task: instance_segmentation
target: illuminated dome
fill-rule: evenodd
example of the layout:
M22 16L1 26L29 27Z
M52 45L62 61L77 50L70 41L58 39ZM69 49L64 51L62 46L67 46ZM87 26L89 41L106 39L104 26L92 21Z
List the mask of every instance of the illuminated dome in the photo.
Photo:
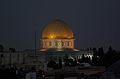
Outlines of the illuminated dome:
M56 19L52 21L46 25L42 33L42 39L73 39L74 37L72 30L70 29L68 24L63 21L59 19Z

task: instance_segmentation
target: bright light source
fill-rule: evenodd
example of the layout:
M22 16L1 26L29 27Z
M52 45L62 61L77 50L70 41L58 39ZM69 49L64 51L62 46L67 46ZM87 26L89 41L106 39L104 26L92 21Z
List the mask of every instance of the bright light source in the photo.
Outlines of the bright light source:
M50 35L51 40L52 39L55 38L55 35L51 34L53 35Z
M50 36L50 38L54 38L54 36Z

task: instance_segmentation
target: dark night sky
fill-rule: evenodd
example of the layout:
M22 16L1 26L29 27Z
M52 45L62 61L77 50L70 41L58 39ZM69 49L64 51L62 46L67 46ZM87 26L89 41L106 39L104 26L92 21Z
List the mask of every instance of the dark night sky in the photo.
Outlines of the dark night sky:
M70 27L73 31L75 35L76 41L75 46L78 48L96 47L100 47L102 46L106 48L110 45L116 49L120 50L120 4L120 0L0 0L0 44L3 44L5 48L14 47L18 49L26 49L30 48L30 49L34 48L34 28L36 29L37 37L37 48L39 48L40 44L40 40L41 35L40 35L44 26L45 25L50 21L56 17L58 17L68 23L71 27Z

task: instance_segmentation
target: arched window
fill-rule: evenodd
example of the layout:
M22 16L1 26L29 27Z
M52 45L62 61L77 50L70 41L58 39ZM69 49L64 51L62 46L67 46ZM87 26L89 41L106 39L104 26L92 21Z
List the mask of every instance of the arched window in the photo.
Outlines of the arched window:
M50 46L52 46L52 42L50 40L49 45Z
M44 46L46 46L46 40L44 43Z
M70 46L72 46L72 42L71 41L69 42Z
M61 42L62 48L64 46L64 42Z
M67 46L69 46L69 41L67 41Z

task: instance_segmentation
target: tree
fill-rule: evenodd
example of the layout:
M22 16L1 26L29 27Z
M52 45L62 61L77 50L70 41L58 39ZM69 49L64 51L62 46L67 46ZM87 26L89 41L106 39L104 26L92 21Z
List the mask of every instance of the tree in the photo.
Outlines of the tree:
M99 65L104 65L104 52L103 47L100 47L98 50L99 63Z
M15 48L9 48L10 53L11 52L15 52L16 51Z
M53 70L56 66L56 62L54 60L50 60L47 65L47 67L53 68Z
M81 62L85 62L85 58L84 53L83 55L82 53Z
M95 48L93 48L93 52L92 63L94 65L98 65L99 60L98 53L97 49Z
M0 52L3 52L4 48L4 46L2 45L0 45Z
M104 55L104 52L103 47L100 47L98 50L98 55L101 59Z
M69 66L69 62L68 55L65 55L64 62L65 62L65 66Z
M4 55L2 53L0 56L0 65L4 62L2 61L4 57Z
M93 56L96 57L97 57L98 53L96 48L93 48Z
M120 58L117 57L119 57L115 49L114 51L110 45L109 48L106 54L105 55L105 66L108 67L114 63Z
M60 57L59 59L59 67L61 70L62 66L62 61Z

